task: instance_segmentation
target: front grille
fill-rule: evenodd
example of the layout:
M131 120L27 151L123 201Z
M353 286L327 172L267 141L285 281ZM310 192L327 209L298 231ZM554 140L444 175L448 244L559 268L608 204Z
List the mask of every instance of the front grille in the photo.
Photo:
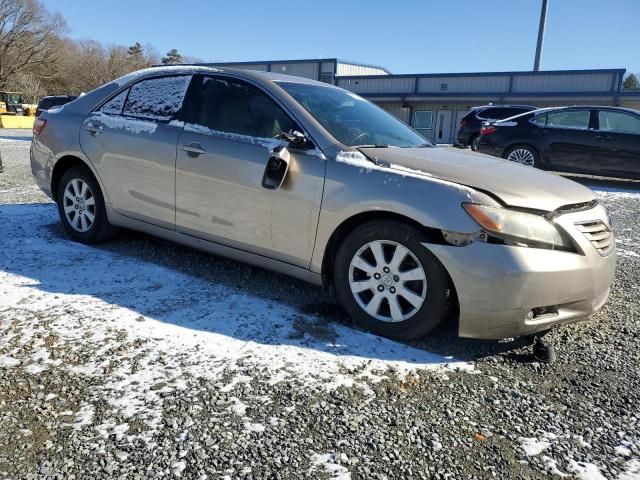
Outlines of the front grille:
M614 244L613 234L608 226L603 221L598 220L594 221L577 223L576 226L585 236L602 256L606 256L612 251Z

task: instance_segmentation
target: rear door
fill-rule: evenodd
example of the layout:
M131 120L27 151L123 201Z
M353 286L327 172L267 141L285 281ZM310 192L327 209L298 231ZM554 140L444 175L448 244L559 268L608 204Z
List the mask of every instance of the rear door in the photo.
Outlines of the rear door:
M594 160L599 172L604 175L627 176L640 177L640 116L627 112L611 110L600 110L597 112L598 118L597 137L597 147L593 150Z
M593 167L591 153L596 144L596 134L592 121L590 109L572 109L548 113L546 117L546 126L539 132L542 139L542 143L547 153L548 164L551 169L572 172L591 171Z
M191 79L192 75L175 75L143 79L112 98L86 118L80 130L80 140L83 151L94 165L105 187L108 200L117 212L132 218L167 228L175 229L175 175L176 145L183 127L176 120L180 113L185 94Z
M193 101L189 101L190 119L179 138L176 171L176 229L186 234L307 268L310 263L319 213L326 163L315 148L295 148L288 146L291 160L288 174L281 188L272 191L262 186L263 174L272 149L285 143L275 137L282 131L301 130L299 126L271 95L257 86L243 80L229 76L198 76Z

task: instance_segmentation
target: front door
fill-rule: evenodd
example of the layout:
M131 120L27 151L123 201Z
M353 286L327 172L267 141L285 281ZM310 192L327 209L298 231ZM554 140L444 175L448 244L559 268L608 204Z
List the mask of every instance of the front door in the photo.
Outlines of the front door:
M452 121L452 110L439 110L436 117L436 121L435 142L448 144L452 141L451 137L452 127L451 129Z
M160 226L173 229L175 225L175 175L176 145L182 128L171 122L180 110L191 75L157 77L143 80L115 96L86 118L80 130L80 141L82 149L94 165L105 187L106 198L117 212L130 217Z
M640 116L626 112L610 110L599 110L598 114L597 147L593 150L594 162L594 168L603 175L627 176L640 177Z
M275 137L281 132L301 129L271 97L257 87L241 80L225 76L199 76L199 92L194 100L190 120L179 137L176 170L176 225L180 232L304 267L309 267L314 242L324 179L325 164L314 150L294 149L290 147L291 161L287 178L280 189L269 190L262 187L262 180L271 149L284 143Z

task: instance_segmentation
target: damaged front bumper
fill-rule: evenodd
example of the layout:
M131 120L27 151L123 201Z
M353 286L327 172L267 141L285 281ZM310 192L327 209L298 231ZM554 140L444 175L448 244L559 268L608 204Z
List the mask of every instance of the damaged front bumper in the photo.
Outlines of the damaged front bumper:
M606 221L606 216L602 207L586 211L566 214L556 220L571 236L576 245L577 253L515 246L490 244L479 241L463 246L424 244L440 261L448 271L456 290L459 303L459 336L487 339L513 338L546 330L557 325L586 319L606 302L614 276L616 260L615 245L611 247L605 254L596 249L587 236L575 226L586 221Z

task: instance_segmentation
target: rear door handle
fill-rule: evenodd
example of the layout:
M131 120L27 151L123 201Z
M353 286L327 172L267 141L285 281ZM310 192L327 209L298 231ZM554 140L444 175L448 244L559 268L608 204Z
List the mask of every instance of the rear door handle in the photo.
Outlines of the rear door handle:
M85 129L93 135L96 135L103 132L103 128L102 125L93 123L88 123L85 127Z
M203 154L207 153L207 152L200 144L195 142L192 142L188 144L183 144L180 146L181 150L182 150L188 153L189 155L194 157Z

